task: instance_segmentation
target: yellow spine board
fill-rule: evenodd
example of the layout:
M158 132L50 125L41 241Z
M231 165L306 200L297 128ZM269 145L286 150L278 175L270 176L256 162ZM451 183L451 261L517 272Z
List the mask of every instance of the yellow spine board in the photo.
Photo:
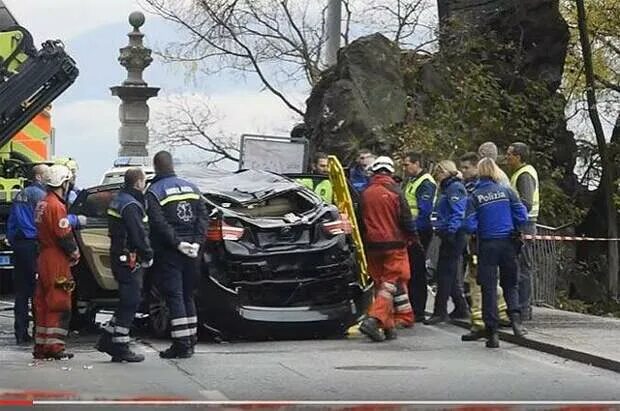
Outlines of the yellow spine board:
M328 170L329 178L333 188L333 197L334 203L342 215L349 220L352 228L352 234L353 240L356 250L356 256L360 270L360 281L363 287L369 283L369 278L366 258L360 230L357 224L357 220L344 169L336 156L328 156Z

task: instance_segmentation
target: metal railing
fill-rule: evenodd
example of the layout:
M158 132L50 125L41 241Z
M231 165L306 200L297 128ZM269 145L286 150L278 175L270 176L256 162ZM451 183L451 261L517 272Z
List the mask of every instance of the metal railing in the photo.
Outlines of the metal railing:
M532 303L535 305L554 306L556 302L556 292L558 280L558 275L566 260L569 254L569 249L570 245L565 242L550 240L538 240L532 240L533 267L532 280ZM542 235L574 235L569 225L555 228L537 224L537 234Z

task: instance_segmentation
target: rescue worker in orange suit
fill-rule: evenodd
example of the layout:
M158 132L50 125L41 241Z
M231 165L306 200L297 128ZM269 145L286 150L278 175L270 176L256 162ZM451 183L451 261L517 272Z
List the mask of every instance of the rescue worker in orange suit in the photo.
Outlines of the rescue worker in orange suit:
M407 249L408 238L415 236L415 224L405 198L398 185L392 177L394 170L394 162L388 157L380 156L371 164L370 171L374 174L368 186L361 194L361 213L368 260L368 269L374 281L375 291L375 298L369 310L367 317L360 326L360 331L374 341L378 342L396 338L395 327L400 324L413 324L414 316L408 293L408 282L410 278L410 268Z
M153 268L153 279L165 297L170 313L171 334L173 342L171 347L160 353L160 358L188 358L192 356L197 339L198 320L193 294L197 284L201 262L200 253L205 241L208 217L205 201L199 188L187 181L176 176L172 157L169 152L161 151L154 156L153 162L156 175L145 196L146 208L149 220L151 242L155 253L155 260Z
M79 261L80 255L77 245L74 239L65 201L69 189L72 176L70 169L63 165L54 165L49 168L46 177L48 192L46 196L37 206L35 213L40 249L38 261L38 271L39 275L36 287L34 304L36 332L33 356L38 359L48 358L60 360L72 358L73 354L65 350L65 338L68 333L71 310L72 292L75 287L70 268Z
M119 303L113 318L105 327L96 347L101 352L105 352L111 356L113 362L140 362L144 361L144 355L132 351L129 347L130 338L129 333L137 310L141 300L143 269L148 268L153 264L153 254L148 237L148 231L146 227L148 220L143 203L146 176L140 168L133 168L126 171L124 178L124 186L112 200L107 211L108 217L109 233L111 240L110 248L111 266L113 274L119 285Z

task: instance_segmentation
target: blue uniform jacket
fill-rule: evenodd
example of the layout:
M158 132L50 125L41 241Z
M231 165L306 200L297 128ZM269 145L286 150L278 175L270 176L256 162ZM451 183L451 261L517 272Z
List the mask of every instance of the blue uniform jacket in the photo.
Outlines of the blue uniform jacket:
M432 230L431 215L433 211L434 202L437 186L432 181L426 180L421 184L416 193L418 211L418 215L415 221L417 231L427 231Z
M38 202L42 200L46 195L46 189L39 183L33 183L33 184L21 190L17 195L13 202L7 223L7 237L10 243L14 243L16 239L37 239L37 230L34 218L34 211Z
M481 178L469 200L468 210L466 222L466 230L471 233L476 233L480 239L502 239L509 238L514 231L527 222L528 218L526 208L519 199L516 193L510 188L499 184L494 181L487 178Z
M467 192L461 180L456 177L450 177L441 182L440 187L440 194L435 209L437 216L437 220L435 223L436 230L441 234L445 233L450 234L455 234L459 229L463 228L467 205Z
M368 186L370 179L365 170L359 166L355 166L350 169L350 173L349 178L352 185L357 192L361 192Z

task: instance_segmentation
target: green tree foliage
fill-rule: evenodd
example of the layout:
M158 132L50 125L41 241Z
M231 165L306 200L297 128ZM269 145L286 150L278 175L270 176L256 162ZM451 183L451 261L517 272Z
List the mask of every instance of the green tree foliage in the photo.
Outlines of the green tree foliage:
M556 225L575 221L581 217L581 212L554 182L563 178L561 170L554 168L552 161L554 146L553 134L563 120L564 100L550 93L545 84L528 78L508 69L505 56L515 55L516 50L510 45L503 45L488 37L465 36L461 34L452 37L451 42L444 42L440 51L432 57L410 64L413 59L409 59L404 71L406 85L412 98L411 121L403 127L397 127L393 131L403 152L411 150L426 152L433 159L455 158L467 151L477 151L477 146L486 141L494 141L503 152L512 142L521 141L529 144L533 151L532 162L537 168L541 177L544 202L542 221Z

